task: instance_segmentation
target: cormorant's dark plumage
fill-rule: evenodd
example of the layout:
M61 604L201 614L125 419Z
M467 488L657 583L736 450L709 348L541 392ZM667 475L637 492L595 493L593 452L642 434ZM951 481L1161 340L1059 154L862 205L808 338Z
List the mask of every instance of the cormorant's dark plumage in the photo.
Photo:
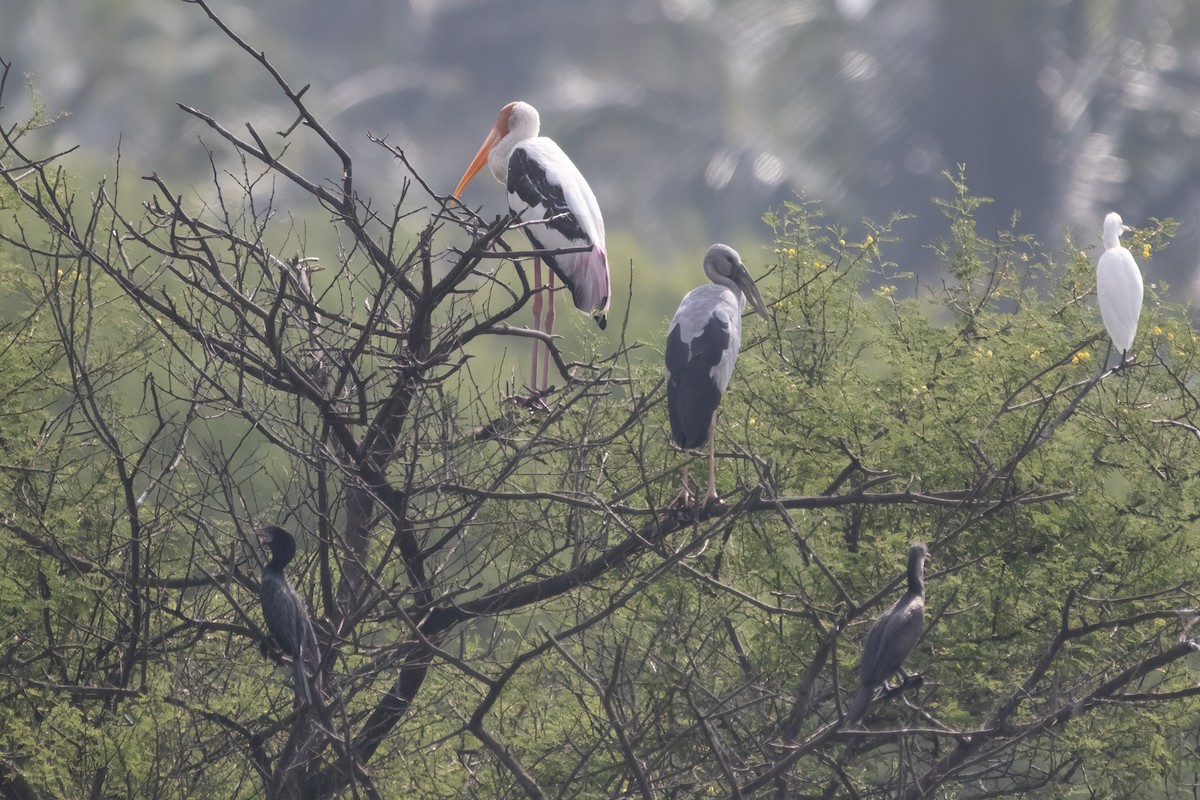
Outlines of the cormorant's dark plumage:
M315 634L306 609L300 597L282 572L294 556L296 548L294 537L285 529L275 526L268 526L259 531L264 545L271 551L271 559L263 570L261 585L261 599L266 625L280 648L292 658L296 697L302 705L312 705L312 695L306 665L316 674L318 655Z
M899 670L922 634L925 598L923 569L929 548L923 543L916 543L909 549L907 571L908 590L874 623L867 637L860 667L861 689L855 697L846 716L845 727L850 728L856 727L861 723L877 689L893 674Z

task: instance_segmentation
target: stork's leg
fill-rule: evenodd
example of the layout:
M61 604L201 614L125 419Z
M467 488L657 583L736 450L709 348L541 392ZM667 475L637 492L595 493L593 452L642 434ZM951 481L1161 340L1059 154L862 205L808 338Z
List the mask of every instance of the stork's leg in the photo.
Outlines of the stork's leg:
M708 434L709 446L709 474L708 489L705 498L704 505L706 506L718 500L718 496L715 485L715 431L717 415L716 409L713 411Z
M553 270L548 270L547 283L549 290L547 301L547 311L545 319L546 333L552 335L555 321L555 285L556 275ZM549 382L550 348L549 343L543 343L542 389L548 388Z
M533 256L534 286L533 307L534 329L538 331L542 331L542 313L543 299L541 290L542 284L542 273L540 256ZM539 339L533 339L531 362L530 389L536 394L539 388L537 367L538 363L538 351Z
M692 505L693 497L688 477L689 463L684 463L682 485L679 492L670 504L673 507L688 508Z

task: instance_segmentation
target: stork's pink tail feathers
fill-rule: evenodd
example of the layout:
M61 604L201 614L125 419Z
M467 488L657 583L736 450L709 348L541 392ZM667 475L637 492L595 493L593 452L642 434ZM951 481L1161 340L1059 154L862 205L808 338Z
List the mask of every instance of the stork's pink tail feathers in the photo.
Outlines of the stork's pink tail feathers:
M573 292L576 309L593 314L601 330L607 326L606 313L610 306L611 292L610 279L606 251L601 245L594 245L589 252L578 254L572 276Z

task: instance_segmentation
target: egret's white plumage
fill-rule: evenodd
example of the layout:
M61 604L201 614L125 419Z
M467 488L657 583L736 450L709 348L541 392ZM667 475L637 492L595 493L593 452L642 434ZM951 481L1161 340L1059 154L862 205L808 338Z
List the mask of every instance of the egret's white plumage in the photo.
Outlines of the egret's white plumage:
M1098 261L1096 269L1098 302L1103 322L1114 346L1121 352L1123 361L1126 353L1132 347L1143 300L1143 280L1139 269L1130 251L1119 243L1120 233L1130 229L1123 225L1121 217L1114 212L1105 216L1102 241L1105 249Z
M680 448L693 449L709 443L709 481L706 503L716 499L713 439L717 408L731 378L741 344L741 315L748 298L755 311L765 319L767 315L762 297L736 251L726 245L714 244L704 258L704 270L712 282L692 290L683 298L669 326L666 352L668 412L673 439ZM686 466L680 498L690 499Z
M556 274L565 283L577 308L592 315L603 330L610 301L610 281L605 244L604 222L594 193L575 165L552 139L540 136L540 116L533 106L519 101L507 104L453 193L456 198L486 163L495 178L508 187L509 208L527 223L541 221L545 223L528 225L524 229L535 249L553 251L582 247L581 251L544 257L551 270L548 283L552 291ZM550 292L544 332L553 333L554 293ZM542 293L533 296L534 327L541 327ZM538 389L537 348L535 341L531 381L531 388ZM540 258L534 258L534 290L542 287ZM543 357L543 385L548 375L548 350Z

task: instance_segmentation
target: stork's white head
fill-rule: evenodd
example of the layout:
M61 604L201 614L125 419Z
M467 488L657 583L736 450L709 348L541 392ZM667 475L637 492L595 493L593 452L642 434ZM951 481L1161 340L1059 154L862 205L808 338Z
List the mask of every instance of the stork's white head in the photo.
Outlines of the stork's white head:
M494 177L503 184L507 181L509 159L515 146L526 139L536 137L540 130L540 116L534 107L522 101L515 101L503 106L494 125L454 191L453 196L457 198L473 177L487 164Z
M502 108L495 127L500 130L503 124L502 135L512 135L515 141L520 141L537 136L540 130L540 116L537 110L531 105L522 101L513 101Z
M1131 230L1129 227L1124 225L1122 219L1118 213L1114 212L1110 212L1104 219L1102 237L1102 242L1105 249L1112 249L1120 246L1120 236L1122 232L1126 232Z
M743 295L750 303L756 312L765 319L769 319L765 305L757 287L741 260L739 254L731 247L719 243L711 246L704 258L704 269L709 278L715 283L726 286Z

